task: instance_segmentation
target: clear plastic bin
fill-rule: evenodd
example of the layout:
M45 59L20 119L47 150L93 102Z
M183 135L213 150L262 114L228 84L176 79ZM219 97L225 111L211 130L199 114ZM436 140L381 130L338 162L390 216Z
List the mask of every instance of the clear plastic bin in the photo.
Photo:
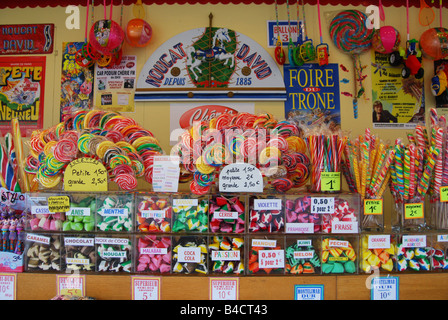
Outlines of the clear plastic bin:
M172 273L171 272L172 240L170 236L162 235L149 234L145 235L137 235L135 238L135 273L156 274L161 274L163 275Z
M239 235L217 234L209 237L209 270L210 274L235 275L245 275L244 260L244 250L245 246L244 237Z

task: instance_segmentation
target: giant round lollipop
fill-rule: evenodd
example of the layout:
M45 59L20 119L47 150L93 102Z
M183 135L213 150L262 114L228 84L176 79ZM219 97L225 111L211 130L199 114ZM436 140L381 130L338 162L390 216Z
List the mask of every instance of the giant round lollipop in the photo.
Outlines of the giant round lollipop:
M331 22L330 27L330 35L335 45L341 50L347 53L355 54L359 54L367 50L371 47L372 38L374 33L374 29L369 29L366 25L367 17L363 12L356 10L345 10L336 15Z

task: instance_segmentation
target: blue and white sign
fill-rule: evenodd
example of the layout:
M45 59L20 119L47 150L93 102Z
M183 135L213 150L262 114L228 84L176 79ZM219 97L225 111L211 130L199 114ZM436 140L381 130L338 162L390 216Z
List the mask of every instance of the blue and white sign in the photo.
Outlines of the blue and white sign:
M294 288L294 299L297 300L324 300L324 286L322 285L295 285Z
M371 300L399 300L399 277L373 277L371 284Z

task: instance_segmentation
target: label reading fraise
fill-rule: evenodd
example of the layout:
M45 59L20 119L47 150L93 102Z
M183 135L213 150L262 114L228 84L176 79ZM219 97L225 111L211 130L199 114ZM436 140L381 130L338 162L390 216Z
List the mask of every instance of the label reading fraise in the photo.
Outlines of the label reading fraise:
M286 223L285 226L285 232L288 233L298 233L309 234L314 233L314 223Z
M258 239L252 239L252 246L255 247L260 247L275 248L276 246L276 240Z
M336 221L332 221L332 233L358 233L358 222L354 222Z
M99 211L100 215L105 216L128 216L128 208L105 208Z
M426 247L426 235L403 235L402 239L403 247L407 248L411 248Z
M309 259L313 258L315 252L312 250L308 251L294 251L293 255L295 259Z
M211 254L211 260L214 261L240 261L241 258L239 250L233 250L227 251L214 250Z
M198 199L173 199L173 206L197 206L198 204Z
M90 216L91 211L89 207L72 207L74 208L70 208L70 209L66 214L66 215L71 216Z
M196 263L200 263L201 261L201 248L195 247L182 247L178 248L178 262L182 263L189 262Z
M27 233L26 236L26 241L28 241L45 244L45 245L49 245L50 243L50 237L43 236L35 234L29 233Z
M280 199L255 199L254 202L254 210L258 211L265 210L281 210L282 208L282 200Z
M145 248L140 248L140 254L147 254L162 255L167 254L168 250L167 248L148 247L147 247Z
M368 249L389 249L390 247L390 235L372 235L368 236Z
M142 218L162 219L166 218L165 217L165 211L163 210L142 210L141 213Z
M224 211L215 211L213 215L213 218L218 219L238 219L238 212Z

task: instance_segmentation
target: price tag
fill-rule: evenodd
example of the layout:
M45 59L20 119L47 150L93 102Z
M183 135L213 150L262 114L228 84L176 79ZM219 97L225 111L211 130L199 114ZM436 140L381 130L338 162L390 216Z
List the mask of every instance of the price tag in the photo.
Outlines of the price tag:
M16 300L16 290L17 278L17 274L12 274L2 273L4 274L0 274L0 300Z
M371 284L371 300L399 300L399 277L373 277Z
M324 286L322 285L295 285L294 288L294 299L297 300L323 300L324 298Z
M263 193L263 179L260 170L254 166L250 164L244 163L235 163L225 166L221 171L219 177L219 192L244 192Z
M85 296L85 292L86 276L84 275L57 275L57 295Z
M131 276L132 290L131 300L160 300L160 291L161 285L160 287L161 277L151 277Z
M210 291L209 289L210 300L239 300L239 278L210 278L209 285L210 283Z
M171 156L154 156L153 172L153 176L152 183L154 192L178 192L178 183L179 179L180 171L179 163L180 161L179 157Z
M381 199L374 199L376 200L369 199L365 199L364 202L364 215L382 215L383 213L383 200Z
M321 191L340 191L341 185L341 183L340 172L322 172L321 175Z
M65 212L69 211L70 207L70 200L68 196L51 196L53 197L48 197L48 209L49 211L54 213L59 212Z
M262 268L284 268L284 250L259 250L259 267Z
M311 213L316 214L333 214L334 212L334 198L328 197L311 197Z
M424 212L423 203L410 203L404 205L405 217L405 219L419 219L424 218Z
M107 171L102 163L92 158L79 158L69 163L69 164L65 170L64 177L64 191L72 191L97 192L108 191L108 178Z
M440 187L440 201L443 202L448 202L448 186L444 186Z

